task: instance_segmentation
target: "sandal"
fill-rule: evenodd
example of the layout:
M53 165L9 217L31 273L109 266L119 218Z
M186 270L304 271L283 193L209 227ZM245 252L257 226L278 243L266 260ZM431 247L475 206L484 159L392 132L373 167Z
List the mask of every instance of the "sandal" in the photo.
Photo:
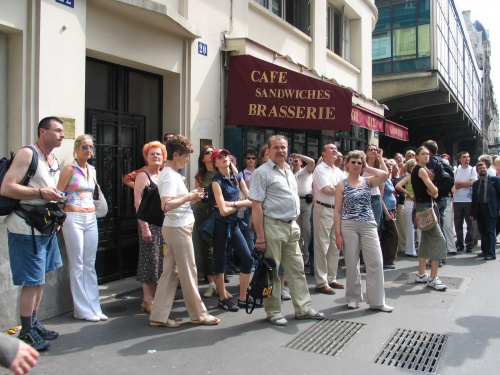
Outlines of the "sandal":
M168 319L167 320L165 323L161 322L150 321L150 326L157 327L177 328L179 327L179 323L175 322L174 320Z
M325 316L323 313L315 311L316 310L311 310L308 314L302 315L295 315L295 318L298 319L313 319L320 320L325 318Z
M239 311L239 307L233 303L230 299L227 298L223 300L218 302L218 305L219 307L228 311L234 312L238 312Z
M191 322L192 324L201 325L217 325L220 321L220 319L213 316L209 315L206 319L202 321L196 320L192 320Z
M149 314L151 314L151 312L153 305L154 302L149 303L145 302L142 302L141 305L141 311L144 311L148 313Z
M279 326L286 326L288 322L284 316L280 315L277 315L272 317L268 317L265 319L271 323L271 324Z

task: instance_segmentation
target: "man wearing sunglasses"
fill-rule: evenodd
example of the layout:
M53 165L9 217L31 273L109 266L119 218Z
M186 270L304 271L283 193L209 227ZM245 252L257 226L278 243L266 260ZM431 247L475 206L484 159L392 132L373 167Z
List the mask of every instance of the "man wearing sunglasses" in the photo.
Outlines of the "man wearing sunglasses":
M314 261L315 275L317 283L315 290L316 292L330 295L335 293L334 289L343 289L344 285L336 280L338 268L340 250L336 246L334 223L335 188L338 183L344 179L344 177L339 168L335 166L338 150L334 144L327 144L323 146L322 155L323 160L315 169L313 175L313 192L315 204L313 216L314 232Z
M10 263L14 285L22 287L20 295L20 319L22 327L18 338L39 351L46 350L51 346L47 340L57 339L58 333L47 329L39 322L37 315L43 292L46 274L62 266L62 262L56 234L43 235L37 230L32 228L13 211L6 219L8 231L8 240ZM60 172L58 161L52 152L55 148L60 147L65 136L61 120L55 117L48 117L41 120L38 126L38 140L33 146L36 156L30 148L22 148L17 152L11 165L4 178L1 188L1 195L20 200L20 204L35 205L43 205L52 201L61 201L62 196L56 189ZM26 186L22 184L33 157L38 157L38 165L35 173ZM36 244L36 253L33 246L28 246L33 240Z

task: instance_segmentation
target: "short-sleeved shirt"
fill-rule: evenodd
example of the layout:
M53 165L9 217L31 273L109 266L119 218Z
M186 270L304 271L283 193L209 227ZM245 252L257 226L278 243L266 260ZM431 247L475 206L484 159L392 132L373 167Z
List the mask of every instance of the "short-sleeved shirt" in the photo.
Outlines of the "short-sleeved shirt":
M298 188L298 195L300 196L304 196L307 194L312 194L313 174L307 170L307 167L301 169L295 173L295 176L297 180Z
M45 158L37 149L39 147L33 147L37 150L38 160L38 164L37 169L34 175L30 180L27 186L32 188L41 189L47 187L56 188L59 180L60 172L60 167L54 155L53 159L54 161L50 168ZM25 220L19 216L14 212L8 215L6 222L7 228L10 233L28 235L32 235L31 227L26 224ZM31 199L24 199L19 202L23 204L38 205L44 205L48 202L40 198L33 198ZM37 235L42 235L36 228L34 233Z
M230 179L220 174L216 174L212 179L212 183L215 182L219 184L221 188L222 193L224 200L229 202L233 201L238 201L240 191L239 187L236 183L235 178L240 182L242 177L239 175L233 176L235 175L231 174ZM227 217L238 217L238 210L232 214Z
M248 169L244 169L244 170L239 172L238 175L242 177L248 189L250 188L250 184L253 172L249 171Z
M170 167L166 167L161 172L158 179L158 186L160 197L171 197L175 198L183 196L189 193L189 192L185 183L185 178ZM173 227L183 227L194 223L194 216L189 201L188 201L173 210L166 212L163 224L164 226Z
M333 205L335 204L335 199L334 195L331 195L321 192L322 189L327 186L331 186L335 187L339 182L343 180L343 177L340 169L334 166L333 168L324 162L321 162L315 169L313 173L313 189L314 199L323 203Z
M477 174L475 170L471 165L466 168L461 167L463 166L459 166L455 172L455 181L462 182L467 182L473 180L473 181L477 180ZM454 202L466 202L464 203L472 202L472 187L464 188L456 189L454 196Z
M286 173L281 172L278 166L270 159L254 171L252 178L252 184L249 193L249 199L263 202L263 215L276 219L287 221L296 220L300 213L300 202L298 192L297 181L290 167L285 163L285 169Z

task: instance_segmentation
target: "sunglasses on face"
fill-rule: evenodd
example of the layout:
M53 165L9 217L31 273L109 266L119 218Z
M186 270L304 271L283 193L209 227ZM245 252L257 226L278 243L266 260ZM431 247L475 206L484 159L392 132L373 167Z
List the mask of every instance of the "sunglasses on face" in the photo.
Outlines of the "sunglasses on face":
M372 146L372 148L368 148L367 151L371 151L372 152L377 151L377 148L373 148Z
M351 161L349 162L353 165L357 165L355 164L359 165L363 165L363 162L357 161Z
M299 163L299 160L293 160L293 163Z
M256 157L246 157L247 160L256 160Z
M81 146L81 149L85 151L89 151L87 150L93 151L95 150L94 146L90 146L84 145L85 146Z
M208 155L213 153L213 150L208 150L204 152L204 155Z

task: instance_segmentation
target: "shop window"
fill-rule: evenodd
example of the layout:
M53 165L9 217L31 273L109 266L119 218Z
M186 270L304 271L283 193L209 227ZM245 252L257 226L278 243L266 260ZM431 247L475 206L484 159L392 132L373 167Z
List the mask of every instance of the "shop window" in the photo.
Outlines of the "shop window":
M259 4L266 8L274 14L283 19L303 32L309 35L310 31L310 7L309 0L254 0Z
M339 56L348 61L350 60L350 22L346 15L336 9L331 4L327 4L327 48Z

